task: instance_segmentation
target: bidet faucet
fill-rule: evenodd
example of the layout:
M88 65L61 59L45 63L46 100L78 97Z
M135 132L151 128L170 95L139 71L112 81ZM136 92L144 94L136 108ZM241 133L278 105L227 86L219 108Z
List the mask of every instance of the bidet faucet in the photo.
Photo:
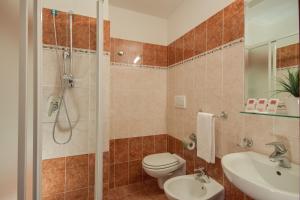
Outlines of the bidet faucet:
M265 144L268 145L274 146L274 151L269 157L272 162L279 162L279 166L285 168L291 168L291 165L289 160L286 156L286 154L288 151L284 144L280 142L273 142Z
M205 168L201 167L202 168L196 169L194 171L195 175L196 173L195 179L201 182L202 183L210 183L210 180L208 175L207 174L207 170L206 172Z

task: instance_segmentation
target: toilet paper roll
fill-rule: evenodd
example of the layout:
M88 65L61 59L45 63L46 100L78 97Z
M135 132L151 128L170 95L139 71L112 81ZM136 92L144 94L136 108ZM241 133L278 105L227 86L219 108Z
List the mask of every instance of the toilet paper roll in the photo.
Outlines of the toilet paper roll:
M189 139L185 140L183 142L184 149L185 148L189 150L191 150L195 149L196 144L195 143L195 142Z

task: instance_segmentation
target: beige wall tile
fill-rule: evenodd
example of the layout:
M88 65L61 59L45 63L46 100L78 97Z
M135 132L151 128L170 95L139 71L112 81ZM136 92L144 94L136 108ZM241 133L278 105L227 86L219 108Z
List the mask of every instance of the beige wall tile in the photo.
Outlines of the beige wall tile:
M203 109L203 111L207 112L216 113L220 113L222 108L222 98L221 100L222 94L222 53L221 51L217 51L215 52L207 55L207 60L205 78L205 105Z
M73 136L71 142L65 145L58 145L53 142L52 135L52 131L56 113L53 113L51 117L48 117L49 101L49 96L59 96L61 92L60 83L60 76L59 69L63 70L62 51L59 49L59 60L57 60L56 51L45 48L43 50L43 61L41 81L42 91L40 95L40 107L41 123L40 125L43 136L43 159L46 159L65 156L89 153L94 153L96 148L96 125L95 121L96 117L96 57L95 53L86 53L74 52L73 57L73 67L72 72L75 79L75 87L66 90L65 96L65 100L68 111L73 127ZM65 129L68 127L66 122L67 120L64 106L62 108L59 121ZM57 130L56 134L58 139L65 140L68 135L66 131ZM105 95L109 98L109 85L107 85ZM109 78L109 70L107 70L103 78ZM107 56L106 60L109 65L109 56ZM108 139L106 139L106 145L108 149ZM109 105L109 99L106 99L107 104L105 105ZM105 124L110 123L106 121Z
M249 150L238 147L237 145L242 138L246 136L254 139L254 145L250 150L268 155L274 150L264 144L278 140L284 142L288 147L290 153L290 157L293 162L299 163L299 120L290 120L285 119L254 116L245 116L238 113L243 110L244 98L244 44L240 43L226 48L174 67L168 70L167 89L167 126L168 134L180 139L186 138L191 133L195 131L196 123L196 113L200 108L204 111L218 114L224 110L228 115L228 120L216 119L216 154L220 157L228 153ZM176 109L174 106L174 95L187 95L187 109Z
M111 131L110 138L114 139L119 138L135 137L140 136L153 135L166 132L167 87L167 74L166 70L132 67L111 65L111 72Z

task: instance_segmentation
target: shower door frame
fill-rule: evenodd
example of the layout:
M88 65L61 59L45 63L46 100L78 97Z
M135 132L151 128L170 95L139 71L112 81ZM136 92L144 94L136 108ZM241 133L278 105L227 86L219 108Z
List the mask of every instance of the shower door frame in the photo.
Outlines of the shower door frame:
M37 41L36 42L35 50L36 56L36 66L34 70L34 98L36 103L34 110L34 123L33 144L33 168L32 195L34 200L41 200L41 178L42 149L42 135L38 133L40 133L39 121L40 117L39 111L41 107L40 99L38 98L38 94L41 94L41 86L37 83L40 83L41 69L43 61L42 52L43 48L42 31L42 18L43 0L31 0L35 2L34 12L36 27L35 32ZM97 140L96 144L95 177L95 200L101 200L103 195L102 194L102 190L103 184L102 180L103 174L102 170L103 168L103 110L103 79L101 78L102 74L103 64L103 6L103 0L95 0L97 11L97 47L96 51L97 55L97 64L96 87L97 94L96 95L96 136Z

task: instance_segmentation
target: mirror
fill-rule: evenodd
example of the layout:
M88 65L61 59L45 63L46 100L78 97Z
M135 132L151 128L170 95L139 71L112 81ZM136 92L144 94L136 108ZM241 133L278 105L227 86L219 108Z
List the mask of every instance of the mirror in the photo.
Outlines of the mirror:
M279 88L278 82L279 78L287 74L288 70L295 71L299 66L299 21L298 0L245 0L245 99L252 98L272 98L277 97L282 101L289 94L280 94L274 96L275 92L274 91Z

